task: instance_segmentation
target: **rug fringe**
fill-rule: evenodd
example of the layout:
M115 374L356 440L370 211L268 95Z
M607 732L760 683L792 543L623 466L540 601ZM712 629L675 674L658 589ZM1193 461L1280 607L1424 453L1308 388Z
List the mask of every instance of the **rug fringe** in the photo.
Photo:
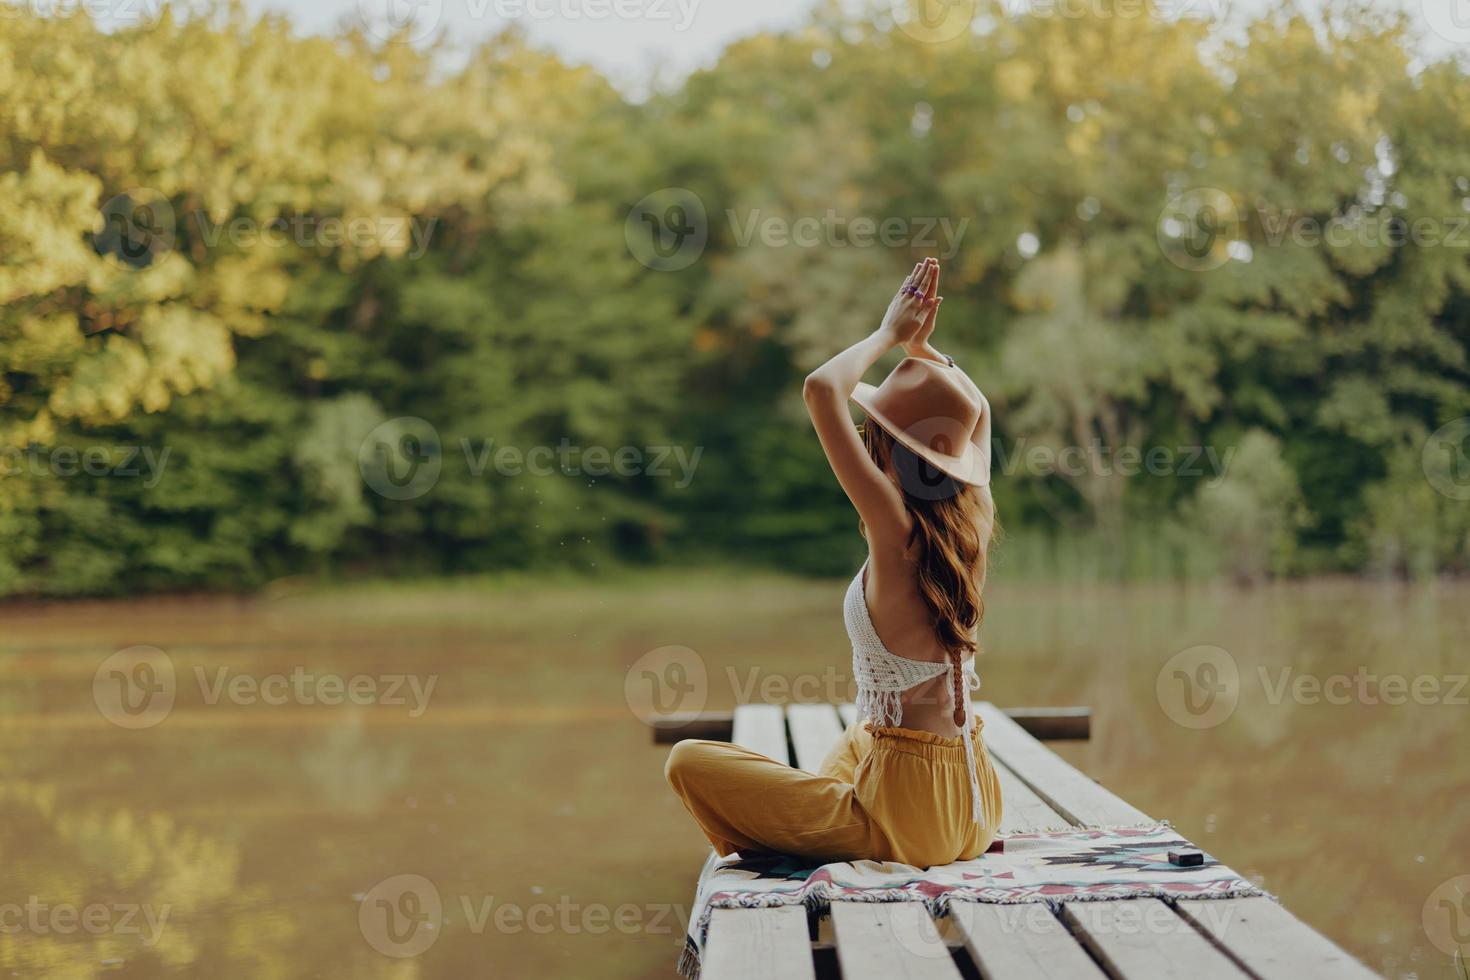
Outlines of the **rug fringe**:
M678 960L676 969L678 974L691 980L699 980L701 968L700 955L692 942L686 936L684 948Z
M997 834L997 840L1021 839L1066 833L1124 831L1159 831L1166 830L1178 833L1171 821L1151 819L1130 824L1111 824L1103 826L1083 826L1063 824L1040 827L1020 832Z

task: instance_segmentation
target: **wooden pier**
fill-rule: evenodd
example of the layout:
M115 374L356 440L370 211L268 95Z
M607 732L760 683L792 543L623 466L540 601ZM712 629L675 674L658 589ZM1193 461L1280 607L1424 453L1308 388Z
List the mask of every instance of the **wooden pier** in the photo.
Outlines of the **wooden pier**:
M829 914L813 915L801 906L713 909L700 980L814 980L836 976L848 980L963 980L1012 980L1101 978L1207 980L1254 977L1264 980L1354 980L1375 974L1268 897L1168 902L1153 898L1064 903L1056 914L1039 904L1003 905L955 900L948 916L934 921L920 903L884 904L834 901ZM1071 766L1029 732L1086 738L1087 711L1078 709L1005 711L983 702L986 744L1002 785L1004 816L999 836L1071 826L1079 828L1137 826L1152 819ZM752 705L738 707L732 715L679 719L656 726L655 740L666 743L684 737L725 739L812 772L856 713L852 705Z

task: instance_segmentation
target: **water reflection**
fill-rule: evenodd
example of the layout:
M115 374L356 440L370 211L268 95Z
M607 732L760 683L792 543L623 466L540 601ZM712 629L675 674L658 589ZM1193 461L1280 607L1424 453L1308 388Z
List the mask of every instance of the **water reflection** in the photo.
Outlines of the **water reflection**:
M455 978L474 974L669 977L703 844L661 779L662 758L624 699L625 672L652 649L689 646L704 660L711 708L733 704L737 690L774 679L783 690L844 665L838 584L697 576L587 585L399 589L244 601L228 599L6 608L0 701L9 752L0 758L0 966L26 976ZM1470 711L1453 679L1470 669L1457 643L1470 625L1470 587L1381 588L1357 583L1315 583L1259 591L1005 587L993 589L981 663L985 696L1004 704L1092 704L1096 714L1094 740L1060 750L1145 811L1161 816L1284 899L1293 910L1389 975L1453 976L1449 958L1426 937L1421 913L1439 884L1470 871ZM176 674L175 702L157 725L132 731L109 722L93 698L97 667L114 652L141 644L164 650ZM343 681L410 675L435 685L421 712L372 700L236 697L214 683L219 676L262 679L301 672ZM423 952L401 957L373 942L359 918L367 897L403 876L429 882L442 907ZM1195 646L1224 650L1238 677L1230 712L1203 728L1177 722L1166 702L1169 659ZM1432 703L1385 704L1386 675L1437 680ZM1219 682L1192 662L1184 676Z

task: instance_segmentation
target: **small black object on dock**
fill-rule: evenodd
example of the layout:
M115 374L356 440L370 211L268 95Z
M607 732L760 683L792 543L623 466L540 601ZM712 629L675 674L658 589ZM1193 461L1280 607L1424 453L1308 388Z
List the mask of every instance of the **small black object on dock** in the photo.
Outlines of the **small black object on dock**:
M1204 865L1204 856L1202 852L1196 849L1180 849L1168 851L1168 859L1171 864L1182 867L1191 867Z

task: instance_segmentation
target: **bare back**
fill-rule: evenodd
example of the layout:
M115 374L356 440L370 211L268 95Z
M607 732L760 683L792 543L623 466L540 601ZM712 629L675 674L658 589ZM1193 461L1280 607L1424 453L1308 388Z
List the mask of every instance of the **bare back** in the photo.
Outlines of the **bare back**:
M915 660L946 663L950 661L934 630L933 617L919 590L916 555L912 549L900 550L870 543L869 562L865 578L865 597L874 628L886 648L895 654ZM941 675L901 693L904 727L950 737L960 734L961 730L954 722L955 705L952 685L947 675Z

